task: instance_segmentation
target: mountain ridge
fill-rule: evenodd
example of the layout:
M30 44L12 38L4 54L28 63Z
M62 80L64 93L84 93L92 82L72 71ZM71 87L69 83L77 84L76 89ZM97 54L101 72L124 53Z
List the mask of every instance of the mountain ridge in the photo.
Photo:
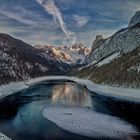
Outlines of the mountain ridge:
M93 45L90 54L86 57L86 61L87 65L84 66L72 71L72 74L76 75L82 78L87 78L98 84L105 84L115 86L128 87L139 88L140 86L140 56L140 19L136 18L138 20L135 22L134 20L136 15L138 17L138 14L136 14L132 17L130 21L136 24L127 25L129 26L127 27L119 30L111 36L107 38L103 38L103 36L99 35L96 38L93 43ZM140 16L140 12L135 12L139 13Z
M20 40L16 39L9 35L2 33L0 33L0 77L0 84L4 84L13 81L25 80L29 78L32 78L40 76L53 74L53 75L57 74L61 74L64 69L65 71L66 66L57 61L54 61L46 59L41 53L41 52L30 45Z
M37 45L34 47L41 51L44 55L47 55L50 59L59 61L60 62L66 63L72 65L78 64L82 64L84 62L85 58L88 54L90 51L90 49L86 47L81 43L79 43L69 46L59 46L55 47L57 46L45 45Z

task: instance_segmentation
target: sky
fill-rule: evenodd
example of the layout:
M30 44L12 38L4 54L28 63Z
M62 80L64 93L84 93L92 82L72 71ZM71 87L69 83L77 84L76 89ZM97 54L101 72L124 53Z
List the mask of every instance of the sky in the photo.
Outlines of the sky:
M102 35L106 37L110 36L118 30L127 26L131 17L133 16L136 11L140 10L140 0L0 0L0 33L7 33L32 45L44 44L55 45L67 45L76 43L80 42L85 44L87 47L91 47L93 41L96 35Z

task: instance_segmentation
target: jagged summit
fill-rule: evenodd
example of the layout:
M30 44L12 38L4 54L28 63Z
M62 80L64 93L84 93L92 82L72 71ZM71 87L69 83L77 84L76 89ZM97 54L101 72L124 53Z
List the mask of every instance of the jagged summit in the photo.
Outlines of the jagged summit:
M136 24L140 23L140 11L136 11L136 12L132 18L131 19L129 23L129 27L132 26L136 25Z
M78 62L82 63L85 59L85 57L89 54L90 50L91 49L86 47L81 43L77 43L77 44L69 46L59 46L59 47L47 45L37 45L34 47L42 51L42 54L47 55L50 59L54 59L60 62L66 63L69 64L74 64Z
M96 49L102 44L104 40L103 35L97 35L94 41L93 42L91 51L95 50Z

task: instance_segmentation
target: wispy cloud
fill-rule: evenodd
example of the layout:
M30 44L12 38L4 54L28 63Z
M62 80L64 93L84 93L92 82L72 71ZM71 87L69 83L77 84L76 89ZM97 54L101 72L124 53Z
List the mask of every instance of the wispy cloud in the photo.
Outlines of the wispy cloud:
M0 13L4 18L4 15L7 19L11 20L15 20L15 21L20 23L23 24L28 25L26 26L37 27L35 28L40 27L47 26L48 28L52 27L56 28L60 27L57 25L52 23L52 20L49 19L45 17L39 13L38 13L34 10L35 11L29 10L28 10L24 7L21 6L23 5L16 5L18 6L14 6L11 8L8 7L8 8L5 6L1 7L0 5Z
M8 11L1 11L0 9L0 14L1 14L7 17L15 20L24 24L29 25L33 25L31 26L35 25L35 22L29 19L24 18L23 15L12 12Z
M62 14L59 9L55 4L54 0L48 0L46 3L46 0L37 0L37 2L39 2L45 9L48 13L52 15L55 21L58 20L59 23L62 30L65 34L68 40L68 42L71 42L69 43L74 44L76 42L76 38L75 33L71 31L67 28L66 24L63 19Z
M84 16L74 15L74 20L76 21L78 28L80 28L87 24L90 19L90 17L88 16Z
M94 39L97 34L102 34L106 36L110 36L116 31L122 28L127 26L130 19L134 14L136 10L140 10L140 0L107 0L109 1L101 0L42 0L26 0L0 0L0 32L4 32L15 36L16 37L26 41L32 44L52 44L57 45L67 44L70 42L84 42L87 46L91 46Z

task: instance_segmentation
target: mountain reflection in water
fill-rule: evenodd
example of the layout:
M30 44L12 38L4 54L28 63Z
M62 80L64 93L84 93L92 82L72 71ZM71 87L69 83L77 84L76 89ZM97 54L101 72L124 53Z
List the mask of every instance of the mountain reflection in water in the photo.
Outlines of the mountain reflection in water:
M53 88L52 93L52 99L51 99L53 104L59 102L63 103L62 104L74 106L90 107L92 107L92 101L87 89L84 87L75 86L75 85L68 83L63 84L65 85L57 85Z

